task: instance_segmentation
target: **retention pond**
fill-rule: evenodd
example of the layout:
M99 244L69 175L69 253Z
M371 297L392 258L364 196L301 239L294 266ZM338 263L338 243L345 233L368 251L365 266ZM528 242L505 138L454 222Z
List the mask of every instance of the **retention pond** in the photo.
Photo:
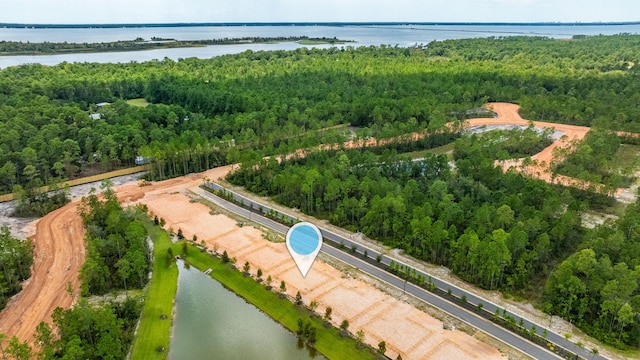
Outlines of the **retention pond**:
M261 311L196 268L185 266L184 261L179 261L179 269L178 288L175 301L175 314L169 353L169 359L176 360L225 359L241 359L245 360L260 359L324 359L321 355L315 353L314 349L308 349L290 332Z

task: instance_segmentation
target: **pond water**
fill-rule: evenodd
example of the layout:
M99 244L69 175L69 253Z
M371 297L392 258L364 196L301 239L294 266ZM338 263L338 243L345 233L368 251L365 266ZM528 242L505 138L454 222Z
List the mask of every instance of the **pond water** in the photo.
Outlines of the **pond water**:
M184 262L179 261L178 289L175 301L175 315L169 353L169 360L234 359L250 360L255 359L325 359L318 354L314 356L298 342L296 336L252 305L197 269L184 267Z

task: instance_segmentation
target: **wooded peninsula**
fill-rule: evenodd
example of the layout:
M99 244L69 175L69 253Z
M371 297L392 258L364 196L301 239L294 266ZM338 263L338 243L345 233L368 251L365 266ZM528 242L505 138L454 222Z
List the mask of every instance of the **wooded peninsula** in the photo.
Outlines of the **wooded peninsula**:
M141 38L111 42L90 43L46 42L39 43L29 42L0 41L0 56L19 55L41 55L107 52L152 50L158 49L198 47L214 45L257 44L262 44L280 42L298 42L304 45L317 44L344 44L352 41L333 38L310 38L306 36L294 36L290 37L251 37L202 40L181 40L152 37L149 41Z

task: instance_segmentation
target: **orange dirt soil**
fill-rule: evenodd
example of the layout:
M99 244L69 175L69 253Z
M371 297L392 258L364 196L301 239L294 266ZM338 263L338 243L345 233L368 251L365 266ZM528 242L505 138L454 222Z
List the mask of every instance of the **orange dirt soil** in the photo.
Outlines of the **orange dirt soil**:
M225 166L201 173L154 183L150 186L124 185L115 189L123 204L145 203L154 214L167 220L166 228L181 229L188 239L195 234L209 246L225 250L241 264L248 260L254 273L260 267L266 276L271 275L276 285L283 279L286 283L289 296L299 291L307 303L314 299L320 304L319 311L330 305L333 309L333 322L337 324L348 318L352 332L363 329L368 343L376 345L381 339L387 342L388 354L395 358L399 352L405 358L477 358L482 359L503 357L498 350L464 333L442 330L442 323L423 312L378 290L368 283L352 278L322 262L317 262L304 280L290 259L284 244L268 242L257 229L249 227L238 228L234 220L222 215L210 215L210 208L192 201L185 195L187 188L197 192L204 176L212 180L226 176L233 166ZM0 333L34 344L33 334L40 321L51 322L51 314L56 307L69 308L76 301L79 293L78 273L85 257L84 232L76 201L39 219L34 237L35 255L31 278L25 282L23 290L13 298L0 314ZM589 129L584 127L539 122L535 122L536 126L551 127L564 132L566 136L532 158L538 162L538 167L527 171L549 181L551 177L546 169L553 157L553 149L558 146L567 146L571 140L584 138ZM501 124L529 124L519 116L517 104L494 103L488 106L500 115L493 119L471 119L466 126ZM362 142L349 142L346 147L358 146ZM70 282L73 288L73 296L66 289ZM375 145L375 140L370 140L367 145Z
M499 115L495 118L490 119L484 118L471 119L466 122L465 127L491 125L505 125L509 124L527 126L531 122L535 127L546 128L553 128L564 133L562 137L538 153L531 157L532 164L523 166L523 159L510 160L497 162L505 171L512 167L528 176L535 177L551 183L555 183L585 189L589 189L602 190L602 185L593 183L561 175L553 175L550 168L554 160L557 161L560 159L554 159L556 149L561 148L569 148L578 142L583 140L586 135L591 129L587 127L537 121L529 121L522 118L519 113L520 105L505 103L491 103L487 107ZM615 194L617 196L622 193L624 189L616 189Z
M51 315L56 307L69 308L78 298L80 283L78 279L79 270L85 260L84 233L83 224L76 210L77 202L73 202L51 213L39 220L36 227L34 263L32 267L32 275L23 285L23 290L11 299L4 310L0 314L0 333L6 334L9 338L16 336L21 340L33 343L33 334L37 325L43 321L51 323ZM73 295L66 290L69 283L73 286Z

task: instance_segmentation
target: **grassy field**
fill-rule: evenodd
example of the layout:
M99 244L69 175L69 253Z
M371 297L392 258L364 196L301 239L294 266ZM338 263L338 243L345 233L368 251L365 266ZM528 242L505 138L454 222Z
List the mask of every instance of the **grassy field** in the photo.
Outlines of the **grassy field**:
M266 290L264 286L250 277L246 277L239 271L228 264L224 264L221 260L190 246L188 255L184 258L191 264L201 270L212 269L210 276L218 281L229 289L245 299L293 332L297 331L298 327L297 323L298 319L311 320L317 331L316 337L317 341L315 345L316 349L326 357L330 359L376 359L376 355L372 351L356 349L356 343L354 339L347 337L341 337L337 329L332 327L328 329L323 326L321 319L315 318L310 319L310 313L307 309L296 305L287 299L281 299L278 293Z
M402 155L408 156L413 159L424 158L428 154L443 155L447 155L449 160L453 160L453 151L455 147L455 143L452 143L431 149L427 150L420 150L412 152L402 153Z
M135 99L131 99L126 101L129 105L141 107L145 107L149 105L149 103L143 98L137 98Z
M154 225L147 219L145 225L154 244L154 253L155 261L153 265L153 275L148 288L140 322L132 348L130 360L141 359L163 359L167 358L171 333L173 304L174 298L177 290L178 268L174 262L168 267L166 260L167 249L172 245L171 240L165 231ZM174 245L174 253L179 253L179 247ZM156 351L160 347L164 347L163 351ZM162 319L163 314L166 318Z

